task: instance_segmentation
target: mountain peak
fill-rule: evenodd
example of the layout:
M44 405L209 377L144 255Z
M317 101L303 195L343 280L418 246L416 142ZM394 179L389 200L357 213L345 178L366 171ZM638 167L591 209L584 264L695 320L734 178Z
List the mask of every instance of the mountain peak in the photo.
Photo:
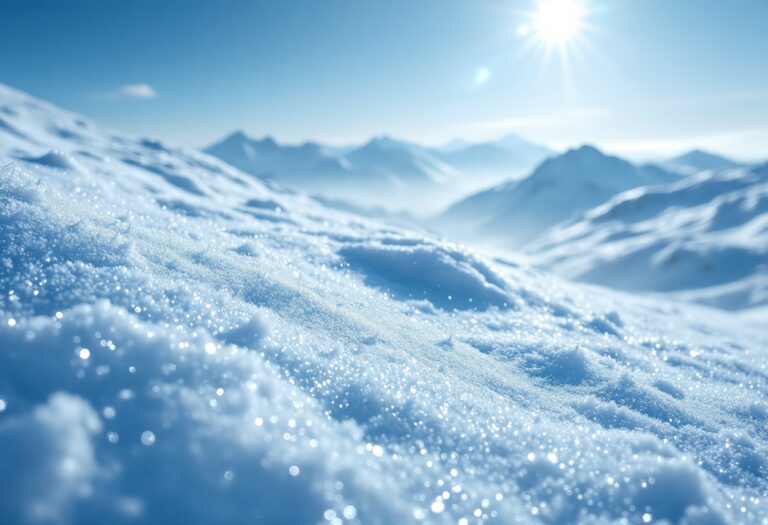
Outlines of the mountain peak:
M624 160L608 155L591 145L586 144L579 147L572 148L568 150L560 155L552 157L541 164L534 172L547 171L554 169L566 169L571 172L578 166L586 167L590 165L590 169L594 169L594 164L618 163L625 164Z
M274 146L278 144L271 135L266 135L259 139L252 138L252 137L242 130L236 130L224 138L219 144L257 144L269 146Z
M530 145L531 143L517 134L515 133L511 133L505 135L494 141L497 145L510 148L514 147L518 147L524 145Z
M570 149L565 155L572 155L585 156L608 157L606 155L594 146L587 144L585 144L577 148Z
M276 140L270 135L265 135L265 136L261 138L262 139L255 141L265 145L272 146L276 146L277 144Z
M730 159L717 154L700 149L694 149L668 160L667 164L682 170L691 172L709 170L727 169L743 167L743 165Z
M250 137L242 130L236 130L228 135L216 144L241 144L246 143L251 141Z
M388 148L399 147L405 145L405 143L397 140L386 134L373 137L365 146L370 146L382 148Z

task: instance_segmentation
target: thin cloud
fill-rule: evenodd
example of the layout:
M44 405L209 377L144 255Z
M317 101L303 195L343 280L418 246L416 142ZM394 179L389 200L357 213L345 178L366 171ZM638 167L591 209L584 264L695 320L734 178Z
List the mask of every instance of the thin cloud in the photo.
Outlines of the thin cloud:
M110 91L102 94L100 98L117 99L137 99L145 100L157 98L158 94L157 92L151 85L144 83L140 83L138 84L127 84Z
M677 98L673 98L647 103L649 107L665 109L681 109L694 108L703 106L708 107L715 105L742 103L763 102L768 100L768 90L752 90L750 91L742 91L713 94L690 95L685 97Z
M756 127L717 133L664 138L653 138L633 140L615 140L595 141L602 147L620 154L651 158L661 155L669 155L678 154L694 148L701 148L736 157L740 160L744 160L752 162L765 160L765 152L764 145L768 140L768 127Z
M586 121L605 118L611 115L608 111L600 108L577 108L555 114L520 116L488 121L472 122L460 126L464 131L523 131L532 129L551 128L556 128L573 125Z

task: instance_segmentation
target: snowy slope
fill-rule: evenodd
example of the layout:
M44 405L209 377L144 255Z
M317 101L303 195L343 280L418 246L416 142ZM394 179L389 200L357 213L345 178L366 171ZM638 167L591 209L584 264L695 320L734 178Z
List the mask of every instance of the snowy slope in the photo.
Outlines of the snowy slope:
M517 245L533 238L547 228L604 202L616 194L634 187L671 181L679 177L654 166L636 166L616 157L605 155L592 146L584 146L543 162L529 177L519 181L509 182L471 196L454 205L436 219L436 223L441 230L467 238L492 240L507 245Z
M768 304L768 165L751 170L730 170L702 173L670 185L632 190L589 212L577 220L557 227L527 247L539 263L569 277L628 290L668 292L678 297L730 309L746 308Z
M113 132L0 85L0 450L0 515L5 523L184 523L356 524L603 523L766 523L768 516L767 332L732 315L700 307L648 301L571 284L504 260L323 208L303 195L269 187L206 155L156 141Z

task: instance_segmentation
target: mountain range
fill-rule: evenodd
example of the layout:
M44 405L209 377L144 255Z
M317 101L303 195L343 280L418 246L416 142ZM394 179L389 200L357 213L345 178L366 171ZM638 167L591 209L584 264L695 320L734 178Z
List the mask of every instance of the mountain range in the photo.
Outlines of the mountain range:
M600 204L622 191L641 186L666 183L679 179L680 175L653 165L637 166L617 157L607 155L592 146L582 146L545 161L523 180L508 182L470 196L453 205L432 222L441 231L470 240L491 242L505 246L517 246L533 239L547 228Z
M383 136L374 138L363 145L337 148L309 142L296 146L280 144L270 137L255 140L240 131L205 149L208 153L246 172L262 178L269 178L327 198L346 200L356 205L384 207L392 211L409 211L423 214L434 212L467 193L494 182L520 176L552 154L551 150L514 136L479 144L455 141L443 147L427 147Z
M632 291L664 292L679 298L729 309L741 309L768 305L768 164L759 168L702 172L671 184L630 190L589 211L572 221L556 226L524 248L538 264L570 278Z

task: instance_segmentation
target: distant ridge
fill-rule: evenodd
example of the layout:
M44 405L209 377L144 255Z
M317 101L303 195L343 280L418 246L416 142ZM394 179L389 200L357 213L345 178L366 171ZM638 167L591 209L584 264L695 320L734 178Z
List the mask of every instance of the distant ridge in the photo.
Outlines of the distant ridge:
M515 136L478 144L456 141L445 147L427 147L382 135L371 139L363 145L345 148L335 148L312 142L295 145L282 145L269 136L258 139L249 137L244 131L236 131L204 150L234 166L258 177L275 179L306 191L334 199L342 199L356 205L386 207L393 211L435 212L449 202L489 184L517 177L531 170L542 160L553 154L550 150Z
M743 167L746 165L713 153L698 149L695 149L688 152L670 159L663 163L665 167L683 172L687 174L695 173L700 171L709 170L732 169Z
M503 184L471 196L455 204L436 220L436 224L445 231L458 234L466 238L493 240L509 245L515 245L528 241L548 227L589 209L605 201L618 193L635 187L669 182L678 179L678 175L670 173L656 166L636 166L620 158L606 155L593 146L585 145L543 162L531 175L524 179Z

